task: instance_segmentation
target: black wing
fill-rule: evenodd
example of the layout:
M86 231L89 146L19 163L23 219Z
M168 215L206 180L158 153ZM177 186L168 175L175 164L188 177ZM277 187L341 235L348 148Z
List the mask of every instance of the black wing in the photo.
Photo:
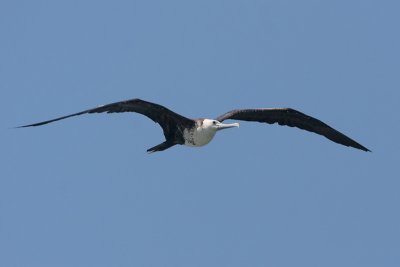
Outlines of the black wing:
M370 151L370 150L343 134L317 119L290 108L271 108L267 109L252 109L234 110L226 113L215 119L221 122L228 119L260 122L272 124L277 123L280 125L284 125L292 127L295 127L312 132L322 135L331 140L337 143L366 151Z
M18 127L17 128L38 126L65 119L67 118L84 114L99 113L111 113L134 112L139 113L146 116L151 119L162 127L166 138L170 137L171 134L174 134L177 125L188 126L194 125L194 121L178 114L160 105L139 99L132 99L130 100L122 101L100 106L95 108L68 115L45 121Z

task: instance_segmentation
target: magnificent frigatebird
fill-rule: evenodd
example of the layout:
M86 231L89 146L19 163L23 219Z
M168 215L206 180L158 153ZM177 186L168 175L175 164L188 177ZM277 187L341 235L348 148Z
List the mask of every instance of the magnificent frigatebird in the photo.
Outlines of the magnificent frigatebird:
M109 113L132 112L143 114L151 119L162 127L166 141L147 150L150 153L165 150L177 144L198 147L208 144L219 130L235 127L239 127L239 123L225 124L221 122L229 119L234 120L253 121L272 124L276 123L292 127L295 127L322 135L336 143L366 151L370 150L343 134L317 119L290 108L272 108L250 109L238 109L230 111L214 119L190 119L176 113L161 105L149 102L139 99L133 99L100 106L76 113L45 121L18 127L17 128L38 126L75 116L93 113Z

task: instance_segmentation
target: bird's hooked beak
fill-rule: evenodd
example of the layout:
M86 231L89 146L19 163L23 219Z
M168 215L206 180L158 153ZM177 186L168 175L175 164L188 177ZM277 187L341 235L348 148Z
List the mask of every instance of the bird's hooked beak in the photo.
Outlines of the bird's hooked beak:
M226 129L235 127L239 127L239 123L226 124L219 122L216 125L216 127L218 131L224 129Z

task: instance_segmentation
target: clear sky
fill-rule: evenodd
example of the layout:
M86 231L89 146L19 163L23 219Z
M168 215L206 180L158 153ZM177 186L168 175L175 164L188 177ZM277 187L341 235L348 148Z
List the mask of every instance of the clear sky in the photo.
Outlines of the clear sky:
M302 1L230 0L55 1L1 0L0 5L0 115L3 128L0 132L0 266L172 266L230 266L342 266L400 266L400 174L399 170L400 34L400 1L343 0L331 1L306 0ZM209 146L197 149L178 146L164 152L148 155L145 150L163 141L162 129L146 117L136 114L100 114L77 117L37 128L12 129L17 126L76 112L103 104L136 97L162 104L188 117L215 117L234 108L272 107L291 107L318 118L353 138L374 152L368 153L338 145L322 137L294 128L243 122L241 127L220 132Z

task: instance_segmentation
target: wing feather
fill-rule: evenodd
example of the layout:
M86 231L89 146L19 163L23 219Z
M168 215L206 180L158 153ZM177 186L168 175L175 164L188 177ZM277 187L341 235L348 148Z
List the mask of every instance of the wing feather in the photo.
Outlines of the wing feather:
M317 119L293 109L289 108L266 108L262 109L241 109L233 110L222 115L215 119L221 122L228 119L236 120L251 121L273 124L276 123L291 127L295 127L324 136L334 142L366 151L370 151L370 150L343 134L321 121Z
M177 124L178 125L186 126L194 124L193 120L187 118L170 110L166 107L139 99L131 99L100 106L90 109L76 113L41 122L31 124L18 127L18 128L39 126L72 117L85 114L100 113L113 113L132 112L139 113L146 116L151 119L162 127L164 131L164 134L167 138L172 132L172 128L176 128Z

